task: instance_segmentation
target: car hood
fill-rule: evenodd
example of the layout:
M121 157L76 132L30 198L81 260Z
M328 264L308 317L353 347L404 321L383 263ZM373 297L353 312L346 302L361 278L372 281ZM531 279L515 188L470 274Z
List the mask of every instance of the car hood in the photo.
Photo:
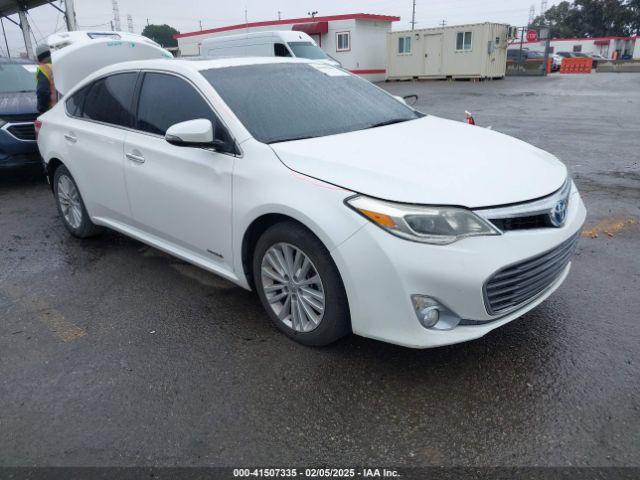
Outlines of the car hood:
M14 118L24 120L37 118L38 113L37 108L36 91L30 92L8 93L0 93L0 118L7 120Z
M277 143L270 145L283 163L292 170L356 192L383 199L408 203L454 205L473 208L511 204L543 197L559 189L567 178L566 166L552 155L517 139L483 128L432 116L426 116L421 119L370 129L304 140Z

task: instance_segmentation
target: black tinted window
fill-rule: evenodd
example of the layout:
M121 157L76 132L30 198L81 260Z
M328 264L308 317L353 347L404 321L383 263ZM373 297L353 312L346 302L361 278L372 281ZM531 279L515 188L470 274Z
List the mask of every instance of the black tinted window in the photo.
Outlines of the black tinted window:
M172 75L152 73L146 73L139 99L137 129L155 134L164 135L170 126L185 121L202 118L211 120L216 132L216 138L228 142L228 137L226 131L220 123L209 106L200 94L189 84L184 80Z
M67 111L69 115L76 116L82 116L82 110L84 99L87 91L87 87L81 89L72 95L66 102Z
M371 128L384 123L394 123L416 119L423 115L413 110L369 82L337 68L321 64L280 63L276 64L252 65L212 69L201 72L254 137L264 143L270 143L305 138L323 136Z
M87 92L84 104L83 117L103 122L121 126L131 126L133 123L133 114L131 108L133 94L137 77L137 73L125 73L113 75L97 81L93 83Z
M275 45L274 43L274 55L277 57L289 57L291 56L285 45L280 43L276 43Z

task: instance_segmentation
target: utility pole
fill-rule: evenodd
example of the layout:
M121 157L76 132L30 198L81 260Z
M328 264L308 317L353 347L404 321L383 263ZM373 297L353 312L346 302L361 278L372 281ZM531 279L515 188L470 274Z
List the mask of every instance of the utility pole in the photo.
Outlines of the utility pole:
M146 21L146 25L149 26L149 18L147 18Z
M202 22L203 21L199 20L199 28L201 32L203 28L202 27Z
M440 25L443 29L445 27L447 22L445 22L447 21L443 19L441 23L440 24Z
M74 0L64 0L65 8L65 19L68 32L69 31L73 31L78 30L75 11Z
M416 0L413 0L412 5L412 19L410 23L411 23L411 30L413 30L415 29L416 19L415 21L416 5Z
M127 24L128 32L130 33L134 33L134 28L133 24L132 15L131 14L127 14Z
M116 31L121 31L121 24L119 10L118 0L112 0L113 22Z
M533 5L532 4L530 8L529 15L528 26L530 26L533 22L535 18L535 6Z
M27 53L28 59L35 60L34 52L31 40L31 30L27 18L26 11L27 11L26 7L19 7L18 14L20 23L20 27L22 31L25 46Z
M10 52L6 35L6 33L2 17L0 17L0 23L2 27L7 53L8 58L11 58L11 56Z
M548 0L541 0L540 13L540 15L544 15L545 11L546 12L548 5Z

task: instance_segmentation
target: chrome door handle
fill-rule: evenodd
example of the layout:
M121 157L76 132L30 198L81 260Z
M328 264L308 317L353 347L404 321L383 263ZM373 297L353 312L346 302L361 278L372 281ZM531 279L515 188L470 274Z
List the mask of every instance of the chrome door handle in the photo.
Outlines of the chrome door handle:
M78 139L72 134L64 134L64 138L71 143L76 143Z
M132 153L126 153L125 155L127 159L131 161L136 163L141 164L145 162L145 158L141 155L139 155Z

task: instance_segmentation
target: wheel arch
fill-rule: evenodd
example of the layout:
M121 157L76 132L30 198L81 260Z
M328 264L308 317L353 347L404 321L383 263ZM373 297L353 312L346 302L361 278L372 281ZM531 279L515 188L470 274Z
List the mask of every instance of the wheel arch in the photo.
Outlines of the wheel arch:
M240 249L241 271L244 275L250 288L254 289L252 266L253 255L256 244L261 235L269 228L275 224L288 221L293 222L303 227L316 237L330 253L334 246L331 240L315 223L308 219L302 218L291 212L280 212L274 211L269 213L263 213L252 220L244 231Z

